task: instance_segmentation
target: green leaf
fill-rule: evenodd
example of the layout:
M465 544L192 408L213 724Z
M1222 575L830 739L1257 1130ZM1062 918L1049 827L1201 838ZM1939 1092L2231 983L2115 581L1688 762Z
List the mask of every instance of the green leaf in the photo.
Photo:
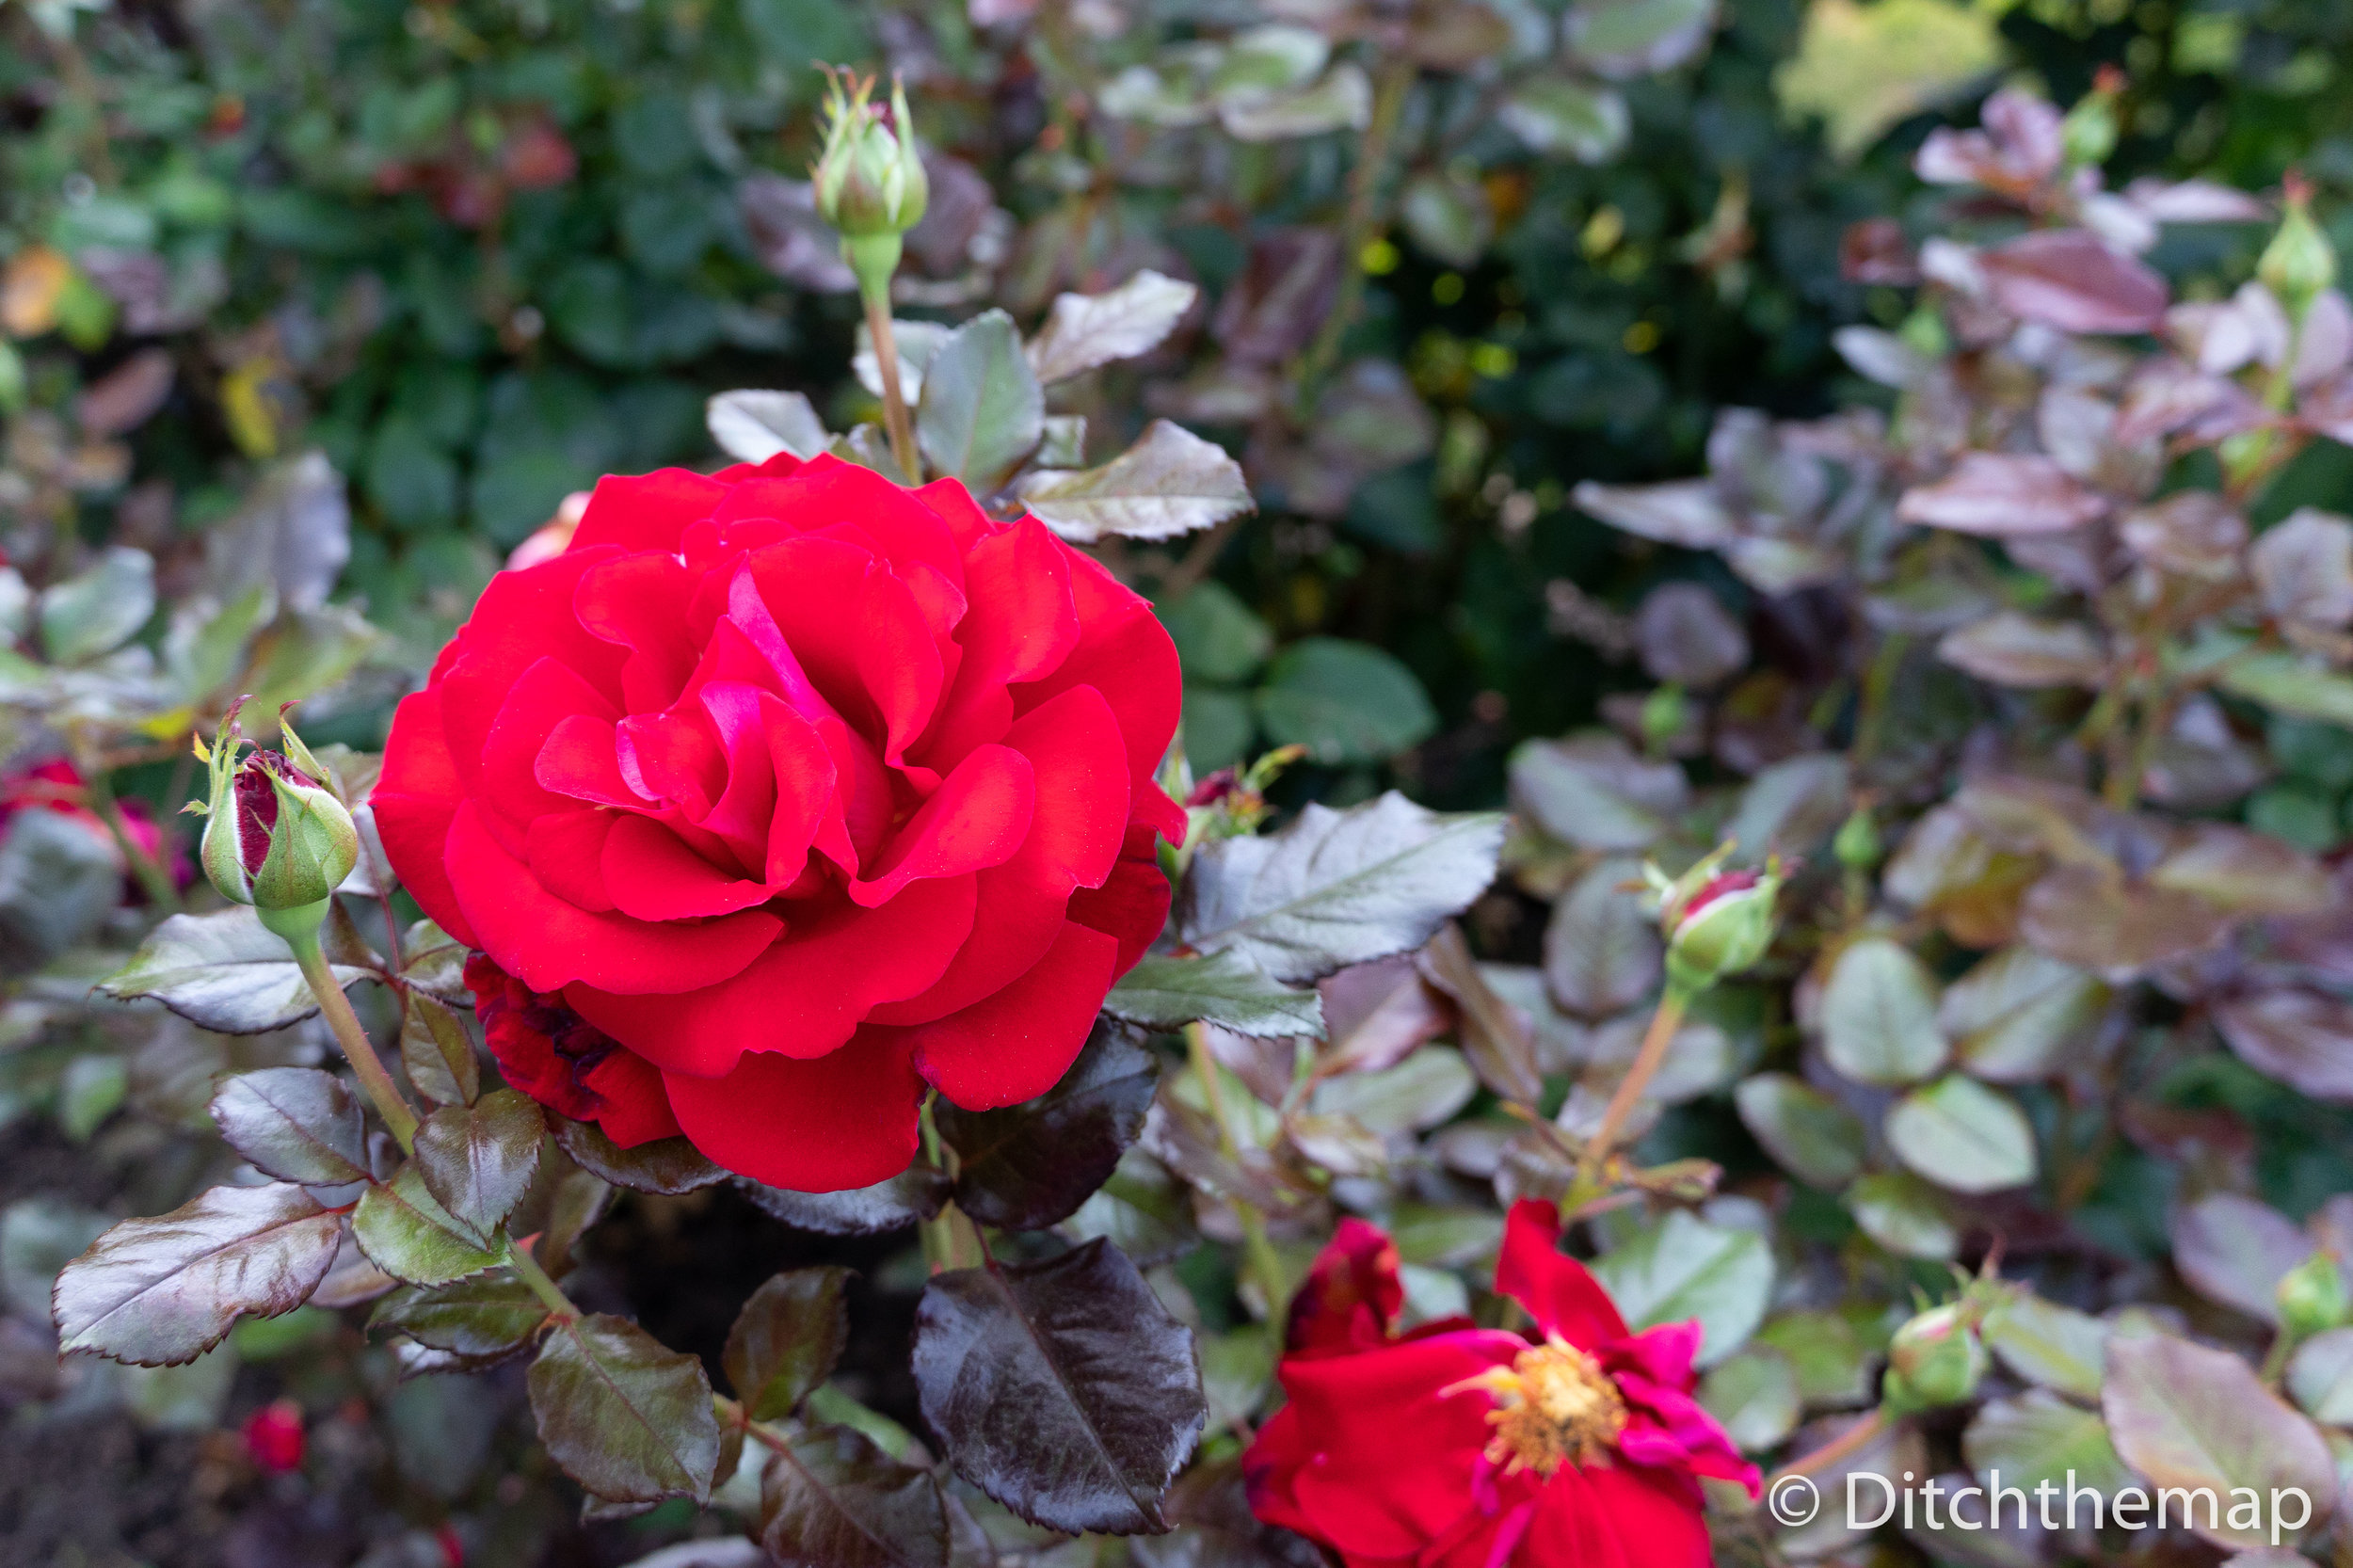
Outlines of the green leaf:
M1874 1350L1849 1316L1833 1311L1804 1311L1780 1314L1760 1328L1751 1343L1779 1351L1792 1366L1801 1397L1808 1407L1840 1409L1873 1403L1877 1395Z
M360 1104L337 1078L317 1069L277 1066L223 1078L208 1107L225 1140L258 1169L287 1181L325 1185L364 1180L370 1176L362 1112Z
M1212 526L1255 508L1241 466L1222 448L1164 419L1154 421L1133 445L1103 466L1086 470L1041 470L1024 478L1017 488L1024 507L1061 536L1077 543L1092 543L1112 536L1143 540L1167 539Z
M1866 937L1851 944L1838 956L1821 995L1819 1015L1825 1056L1843 1075L1859 1082L1897 1087L1928 1077L1945 1063L1947 1047L1938 1025L1936 984L1927 967L1910 951L1885 937Z
M1186 941L1203 952L1234 952L1281 981L1303 982L1349 965L1418 948L1448 920L1468 905L1492 882L1504 831L1504 818L1493 812L1445 816L1427 811L1394 792L1342 812L1310 803L1288 828L1270 837L1225 839L1200 847L1179 895L1177 921Z
M353 1217L353 1235L367 1256L387 1273L412 1284L440 1285L497 1266L500 1257L445 1210L427 1187L416 1162L404 1165L390 1183L371 1185L362 1195Z
M1720 1363L1705 1375L1698 1389L1698 1400L1713 1416L1737 1447L1755 1453L1775 1447L1794 1430L1801 1411L1798 1375L1789 1358L1777 1350L1752 1344Z
M129 1087L127 1066L122 1057L110 1052L82 1052L68 1062L60 1077L56 1116L59 1128L72 1143L84 1144L123 1103Z
M213 1187L170 1214L117 1224L59 1272L52 1297L61 1352L87 1351L139 1366L176 1365L193 1360L222 1339L242 1313L270 1318L293 1310L310 1296L336 1256L343 1228L342 1215L327 1210L298 1186L272 1182L255 1187Z
M2131 1482L2099 1414L2071 1403L2045 1389L2034 1388L2015 1397L1991 1400L1973 1417L1962 1437L1962 1453L1981 1479L1998 1471L2000 1486L2031 1493L2045 1480L2061 1489L2076 1485L2107 1494Z
M41 595L39 615L42 648L50 661L60 665L85 663L113 650L136 633L148 620L156 603L153 561L145 551L117 545L103 552L91 565L73 577L50 587Z
M754 1203L772 1217L794 1228L828 1235L865 1235L897 1230L936 1216L948 1198L952 1183L944 1172L918 1162L897 1176L866 1188L828 1193L806 1193L776 1189L740 1179L738 1184Z
M1828 121L1828 141L1836 156L1852 159L1899 121L1957 95L2001 63L2002 48L1997 21L1989 13L1946 0L1881 0L1867 7L1855 0L1816 0L1807 8L1797 54L1778 67L1773 81L1775 94L1789 116L1819 115Z
M2097 1401L2102 1385L2109 1327L2102 1320L2027 1293L2012 1300L1988 1321L1983 1339L2006 1368L2016 1376L2080 1400Z
M1867 1150L1867 1131L1860 1118L1826 1093L1789 1074L1759 1073L1741 1081L1734 1093L1740 1118L1762 1146L1785 1169L1816 1188L1837 1190L1861 1174Z
M1115 360L1134 358L1152 350L1173 330L1200 295L1197 286L1144 267L1115 288L1096 296L1063 294L1056 298L1047 321L1026 347L1026 356L1039 381L1048 385Z
M51 1310L52 1290L60 1271L109 1228L109 1217L52 1194L16 1199L0 1215L0 1304L34 1321Z
M2313 1499L2313 1514L2321 1517L2338 1484L2329 1448L2312 1423L2282 1402L2238 1355L2158 1333L2110 1338L2103 1406L2117 1453L2154 1489L2209 1487L2224 1505L2224 1519L2214 1523L2203 1511L2193 1516L2195 1533L2225 1547L2267 1544L2267 1530L2233 1528L2227 1512L2232 1489L2247 1486L2267 1500L2274 1492L2297 1487Z
M1156 1088L1158 1062L1126 1025L1098 1020L1083 1049L1061 1083L1035 1100L997 1111L969 1112L943 1102L934 1110L939 1135L959 1158L953 1202L981 1224L1014 1230L1044 1229L1070 1216L1108 1178L1141 1131Z
M1584 164L1600 164L1614 158L1626 143L1632 125L1625 99L1612 88L1563 75L1536 75L1515 88L1496 112L1498 121L1536 153L1569 157Z
M1950 1260L1960 1249L1959 1229L1935 1190L1910 1173L1886 1173L1862 1176L1846 1193L1846 1202L1859 1227L1877 1243L1900 1256L1933 1260Z
M773 1455L761 1478L760 1541L768 1555L785 1568L943 1568L950 1561L948 1519L936 1482L931 1471L894 1462L861 1433L840 1425L813 1429Z
M1204 1430L1208 1411L1191 1332L1171 1315L1128 1257L1099 1239L1046 1261L949 1272L933 1277L919 1304L914 1365L922 1412L958 1474L1025 1519L1061 1531L1130 1534L1166 1528L1160 1496Z
M1155 608L1176 646L1185 673L1189 678L1225 683L1243 682L1257 671L1273 649L1273 636L1267 624L1223 584L1211 578L1193 587L1182 597Z
M1661 837L1689 803L1689 786L1680 765L1641 759L1615 735L1578 735L1556 742L1524 742L1511 756L1508 771L1513 801L1552 838L1582 848L1600 851L1632 851L1645 848Z
M1704 1337L1696 1364L1709 1368L1737 1351L1762 1322L1776 1272L1766 1240L1753 1233L1719 1226L1678 1208L1593 1262L1592 1268L1635 1329L1691 1320L1700 1321Z
M1624 79L1670 70L1697 55L1705 45L1718 16L1717 0L1580 0L1563 16L1563 40L1571 56L1605 77Z
M850 1327L844 1289L851 1271L834 1265L790 1270L770 1277L746 1300L728 1333L721 1363L740 1400L753 1420L775 1420L791 1415L814 1388L829 1378L846 1345Z
M2311 1256L2316 1245L2305 1231L2270 1206L2235 1193L2217 1192L2177 1208L2169 1230L2176 1270L2201 1294L2274 1326L2281 1320L2276 1290L2281 1277Z
M1544 975L1552 998L1566 1011L1593 1020L1623 1012L1643 999L1658 982L1664 953L1656 924L1627 884L1640 878L1640 861L1613 857L1595 863L1554 906L1544 938Z
M1002 310L991 309L960 325L943 341L926 367L916 429L920 449L934 471L959 478L977 493L992 493L1013 469L1037 445L1043 433L1043 395L1036 377L1023 355L1013 322Z
M598 1314L560 1324L547 1337L526 1378L529 1396L542 1439L561 1467L593 1496L615 1503L652 1503L681 1495L707 1505L721 1444L709 1382L697 1358L667 1350L636 1325L609 1315Z
M480 1092L479 1060L465 1025L452 1007L412 986L408 992L400 1040L402 1064L411 1085L427 1100L443 1107L471 1105Z
M1321 636L1299 639L1277 654L1257 696L1259 720L1276 744L1304 744L1316 760L1329 765L1385 760L1420 743L1436 730L1437 717L1415 675L1392 654L1368 644Z
M1199 1018L1239 1032L1264 1038L1320 1035L1324 1028L1321 1000L1315 990L1289 986L1269 977L1234 951L1225 951L1199 956L1146 955L1118 981L1102 1005L1113 1016L1152 1028L1172 1029Z
M1906 1096L1889 1111L1882 1128L1890 1145L1906 1166L1949 1191L1981 1194L2023 1185L2034 1178L2038 1167L2033 1131L2023 1112L2006 1096L1962 1075L1952 1074Z
M728 1179L729 1173L712 1163L683 1136L651 1141L627 1149L620 1148L593 1122L574 1122L561 1116L549 1116L549 1127L559 1147L578 1164L607 1182L634 1191L663 1195L680 1195Z
M1442 1046L1425 1046L1387 1070L1351 1073L1327 1079L1316 1086L1310 1103L1315 1114L1353 1120L1378 1135L1422 1130L1447 1121L1478 1093L1479 1081L1460 1052Z
M1977 1077L2003 1082L2024 1081L2049 1076L2064 1053L2098 1021L2111 998L2110 989L2094 977L2026 947L2014 945L1989 955L1946 989L1939 1006L1939 1026L1952 1039L1958 1062Z
M2316 1420L2337 1427L2353 1426L2353 1326L2327 1330L2304 1342L2297 1351L2287 1369L2286 1384L2297 1402Z
M471 1106L450 1105L432 1112L416 1132L415 1168L427 1190L457 1225L487 1247L493 1245L500 1225L528 1190L538 1162L545 1125L537 1104L513 1089L499 1089Z
M152 999L200 1027L225 1033L259 1033L285 1027L315 1014L318 1005L283 940L266 929L250 907L240 905L205 915L174 915L164 920L143 942L127 967L99 984L98 990L118 1000ZM374 972L338 961L343 955L329 950L334 979L345 986Z
M2217 683L2222 690L2288 715L2353 727L2353 678L2290 650L2248 653L2231 660L2221 667Z
M824 453L832 439L806 394L794 392L739 390L713 394L706 405L706 424L713 442L725 453L740 461L758 464L785 452L806 461Z
M473 1359L509 1354L528 1344L551 1318L549 1306L509 1270L501 1269L433 1288L405 1286L380 1299L368 1320L372 1331L404 1334L423 1345Z

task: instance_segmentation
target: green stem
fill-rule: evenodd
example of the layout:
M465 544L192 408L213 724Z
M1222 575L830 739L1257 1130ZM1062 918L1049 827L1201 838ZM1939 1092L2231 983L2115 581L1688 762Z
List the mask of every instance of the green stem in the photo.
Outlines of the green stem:
M1782 1467L1772 1478L1774 1482L1789 1477L1819 1472L1852 1455L1866 1446L1881 1433L1887 1423L1882 1409L1875 1408L1861 1419L1851 1424L1835 1438Z
M281 931L337 1041L369 1097L405 1154L413 1150L418 1120L373 1047L323 953L315 928L308 933L290 936Z
M881 289L861 289L862 300L874 348L878 377L882 386L887 430L895 460L908 484L920 485L923 479L920 456L904 395L887 281Z
M1410 54L1400 52L1389 58L1378 77L1369 122L1352 172L1347 209L1342 229L1341 280L1337 296L1317 336L1300 361L1296 398L1303 415L1311 406L1315 390L1337 361L1348 330L1353 326L1366 288L1362 253L1371 237L1380 214L1380 201L1393 141L1418 70Z
M92 766L82 770L88 781L84 792L90 808L104 824L152 904L163 914L176 913L182 907L178 890L170 875L159 862L139 846L129 832L129 826L103 766Z
M1661 1064L1684 1016L1689 999L1681 989L1671 984L1662 996L1650 1021L1634 1062L1613 1094L1595 1133L1585 1143L1575 1181L1577 1192L1590 1195L1597 1186L1607 1160L1646 1087Z
M1285 1269L1268 1236L1263 1212L1253 1203L1237 1193L1228 1196L1243 1233L1246 1255L1266 1296L1269 1321L1280 1323L1287 1308L1289 1287ZM1204 1026L1197 1022L1184 1026L1192 1064L1202 1084L1225 1158L1239 1164L1241 1144L1228 1113L1220 1068L1209 1048Z
M527 1248L509 1237L502 1237L504 1258L509 1267L555 1315L575 1320L583 1315Z

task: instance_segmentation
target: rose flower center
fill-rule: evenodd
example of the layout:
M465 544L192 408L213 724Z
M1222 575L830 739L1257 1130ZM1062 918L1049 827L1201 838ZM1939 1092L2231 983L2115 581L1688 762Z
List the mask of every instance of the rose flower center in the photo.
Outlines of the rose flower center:
M1548 1480L1564 1462L1584 1465L1605 1463L1628 1417L1625 1405L1618 1387L1593 1357L1556 1337L1518 1353L1509 1370L1498 1367L1445 1391L1477 1387L1491 1393L1498 1403L1486 1418L1496 1430L1486 1450L1487 1460L1503 1466L1507 1475L1529 1468Z

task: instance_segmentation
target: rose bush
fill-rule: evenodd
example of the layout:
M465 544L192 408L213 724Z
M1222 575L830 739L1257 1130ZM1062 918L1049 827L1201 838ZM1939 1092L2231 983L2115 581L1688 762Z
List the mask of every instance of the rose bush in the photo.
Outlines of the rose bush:
M373 808L390 859L424 908L454 936L488 955L469 972L510 1080L628 1146L681 1132L716 1163L771 1185L816 1192L860 1187L896 1175L913 1156L926 1085L968 1110L1006 1106L1042 1094L1074 1060L1108 988L1161 930L1169 895L1153 840L1182 835L1183 814L1152 782L1180 710L1176 653L1146 602L1032 520L994 522L952 479L911 490L829 456L804 464L787 456L706 476L680 470L601 481L563 553L497 578L393 724Z
M1553 1204L1524 1199L1511 1209L1495 1285L1533 1318L1539 1340L1450 1318L1401 1334L1394 1325L1405 1301L1395 1244L1366 1222L1344 1218L1295 1299L1279 1378L1289 1401L1262 1428L1244 1461L1255 1512L1333 1548L1351 1568L1412 1563L1435 1568L1574 1563L1603 1568L1704 1568L1713 1560L1699 1475L1738 1482L1756 1496L1759 1477L1692 1395L1698 1323L1662 1324L1634 1335L1592 1272L1558 1250L1559 1218Z

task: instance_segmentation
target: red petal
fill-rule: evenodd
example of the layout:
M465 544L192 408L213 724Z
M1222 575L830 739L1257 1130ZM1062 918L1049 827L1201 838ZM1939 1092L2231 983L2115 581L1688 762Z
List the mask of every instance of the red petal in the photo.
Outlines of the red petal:
M746 880L713 866L682 842L676 833L641 816L622 815L616 819L601 850L601 882L621 913L645 921L667 921L729 914L764 903L774 891L763 883Z
M1028 973L987 999L940 1019L907 1030L916 1048L918 1070L952 1102L966 1109L983 1110L1016 1104L1042 1094L1058 1082L1082 1047L1112 982L1117 944L1101 935L1078 925L1065 925L1050 949Z
M1297 1355L1376 1349L1388 1341L1404 1302L1399 1254L1389 1235L1358 1218L1343 1217L1333 1239L1317 1256L1291 1304L1287 1334L1287 1353Z
M589 984L567 991L571 1005L597 1027L670 1073L715 1078L730 1071L744 1051L766 1051L806 1060L824 1055L844 1044L874 1005L917 994L935 983L970 929L975 897L971 877L920 882L878 910L845 905L799 924L723 984L670 987L671 995L616 995ZM747 912L726 920L774 919L761 912ZM698 928L708 934L725 920Z
M603 1100L595 1118L609 1139L625 1149L662 1138L679 1136L682 1129L670 1105L663 1075L647 1061L616 1046L584 1075L585 1085Z
M960 548L968 553L980 540L1004 527L988 517L960 480L950 477L934 480L911 492L942 518Z
M1035 775L1028 759L1008 747L993 746L978 749L959 764L887 846L872 875L849 883L850 897L862 906L876 907L894 898L912 881L957 876L1004 863L1020 846L1031 828L1035 800Z
M1152 777L1175 732L1181 707L1181 681L1175 647L1147 604L1112 584L1129 602L1124 605L1108 602L1099 616L1087 619L1088 595L1080 593L1081 637L1068 658L1048 677L1013 688L1017 712L1028 712L1072 687L1090 684L1103 695L1117 717L1127 744L1126 754L1131 777L1141 782ZM1086 571L1073 569L1074 591L1101 568L1085 562Z
M472 616L444 654L433 682L440 694L444 732L459 777L472 792L488 733L515 680L540 658L553 658L582 677L590 687L616 699L626 651L587 632L573 612L572 601L582 574L608 557L599 552L583 555L577 549L529 569L496 573L478 600Z
M609 724L620 716L616 709L571 668L552 658L542 658L527 667L509 688L487 737L476 788L479 800L518 826L546 812L574 808L574 799L549 791L536 779L536 763L560 721L579 714Z
M921 499L870 470L827 456L809 462L783 482L756 482L738 486L712 513L720 522L738 518L770 517L784 520L806 533L847 523L873 542L874 552L901 571L919 563L930 567L960 593L967 580L962 556L947 520Z
M648 924L616 914L587 913L551 893L484 828L477 808L470 801L457 809L448 837L449 862L456 901L483 948L503 968L540 993L557 991L577 982L616 993L674 993L709 987L744 970L785 927L775 916L756 909L692 926Z
M606 559L583 573L573 598L574 612L584 628L600 638L631 651L620 675L625 707L639 712L659 710L672 704L697 662L695 645L687 633L686 611L691 584L684 568L669 554L646 553Z
M1124 974L1141 958L1165 928L1173 891L1158 862L1149 830L1142 834L1142 854L1131 841L1101 888L1077 890L1068 902L1068 918L1117 938L1121 946L1116 973Z
M396 708L387 743L382 772L370 799L377 829L393 870L424 913L464 946L480 947L457 904L444 862L450 824L462 795L441 728L438 693L430 686L402 699Z
M589 912L606 912L616 908L599 869L606 840L617 820L614 815L590 809L551 812L534 820L526 833L526 861L534 876L553 895Z
M533 777L545 791L593 804L642 808L655 804L631 790L618 768L616 726L608 719L577 713L566 716L554 725L533 765Z
M712 1161L768 1185L807 1192L846 1191L886 1180L908 1167L917 1146L921 1081L910 1068L908 1044L878 1030L813 1061L759 1052L746 1053L736 1069L717 1079L671 1074L666 1079L671 1105L686 1136Z
M675 552L685 525L709 515L728 493L728 488L692 471L672 468L636 476L606 476L599 480L573 538L571 550L578 552L605 543L632 551Z
M1497 1291L1513 1297L1528 1309L1544 1334L1555 1334L1586 1350L1627 1336L1625 1323L1606 1291L1583 1265L1558 1251L1559 1222L1556 1208L1548 1202L1523 1198L1512 1207L1496 1276Z
M1591 1467L1565 1465L1545 1484L1535 1519L1513 1561L1523 1564L1576 1563L1580 1568L1711 1568L1714 1560L1698 1485L1686 1475L1647 1467L1615 1464Z

